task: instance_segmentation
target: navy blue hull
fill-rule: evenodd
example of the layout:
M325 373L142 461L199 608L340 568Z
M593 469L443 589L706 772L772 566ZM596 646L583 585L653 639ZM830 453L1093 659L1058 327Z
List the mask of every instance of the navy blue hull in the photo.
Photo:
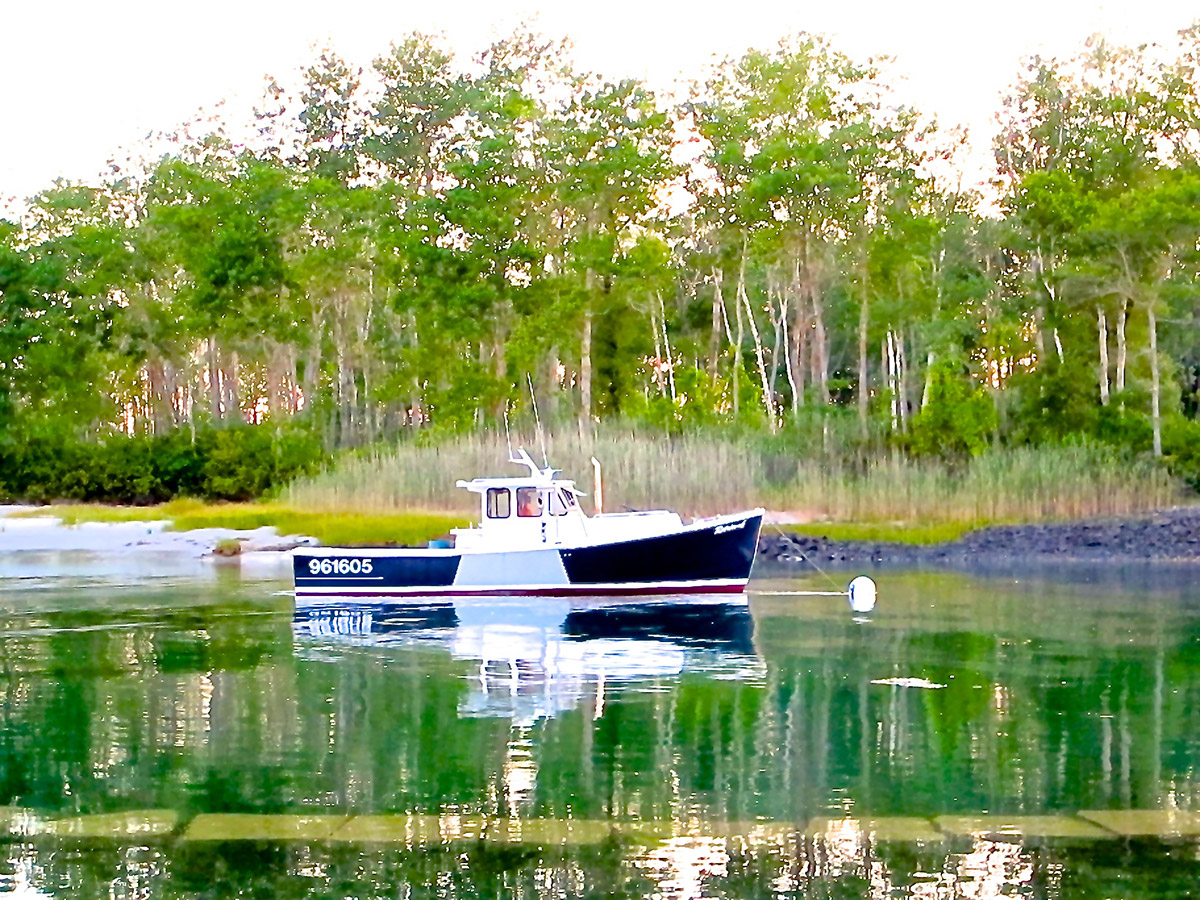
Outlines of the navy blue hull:
M748 579L755 555L762 516L752 516L738 523L727 524L701 530L561 551L563 565L572 584L581 584Z

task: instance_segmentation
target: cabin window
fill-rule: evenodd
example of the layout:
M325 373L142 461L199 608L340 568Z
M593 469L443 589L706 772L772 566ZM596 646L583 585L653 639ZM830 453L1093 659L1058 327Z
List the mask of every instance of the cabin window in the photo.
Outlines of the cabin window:
M541 493L537 488L525 487L517 489L517 500L518 516L525 517L540 517L542 513L542 498Z
M489 488L486 495L487 518L508 518L510 514L510 491L506 488Z
M554 491L550 493L549 510L551 516L565 516L568 512L568 506L566 501L562 492L558 491Z

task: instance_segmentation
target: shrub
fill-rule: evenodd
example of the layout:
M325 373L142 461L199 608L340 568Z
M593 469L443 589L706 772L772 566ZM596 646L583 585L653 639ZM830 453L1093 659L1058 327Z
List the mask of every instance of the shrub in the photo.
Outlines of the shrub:
M919 457L938 457L944 460L960 460L977 455L987 449L996 424L995 410L991 400L984 390L975 386L951 364L940 364L931 375L929 401L913 418L907 445L910 452Z
M179 431L157 437L112 435L94 444L52 434L26 435L8 440L0 449L0 498L41 503L59 500L145 505L181 496L244 500L260 496L298 475L315 471L325 459L317 439L296 427L244 426L222 430Z
M1163 451L1168 467L1173 474L1185 481L1196 490L1200 490L1200 422L1184 419L1180 417L1171 417L1165 421L1163 431Z

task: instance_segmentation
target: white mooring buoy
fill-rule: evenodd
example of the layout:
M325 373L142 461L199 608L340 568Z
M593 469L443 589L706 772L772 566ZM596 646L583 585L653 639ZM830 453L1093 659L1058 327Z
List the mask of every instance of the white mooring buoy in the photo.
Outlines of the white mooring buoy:
M869 576L861 575L856 577L850 582L847 594L851 609L857 613L867 613L872 611L876 605L877 591L876 583Z

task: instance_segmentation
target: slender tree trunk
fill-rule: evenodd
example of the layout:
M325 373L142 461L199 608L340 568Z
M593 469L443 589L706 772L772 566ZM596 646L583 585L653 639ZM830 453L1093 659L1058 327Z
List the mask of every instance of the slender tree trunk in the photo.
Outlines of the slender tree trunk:
M277 418L283 407L283 399L282 347L271 343L266 347L265 360L267 414L272 419Z
M880 370L885 380L885 389L888 394L889 409L893 433L898 432L898 413L896 396L894 390L895 370L892 349L892 332L890 327L880 345L880 360L881 366Z
M899 433L899 401L897 381L897 373L894 332L889 327L881 347L881 361L886 373L888 391L890 395L889 401L893 433Z
M864 271L863 285L858 326L858 378L857 405L861 429L865 437L868 427L868 412L869 408L868 391L868 337L869 315L869 294Z
M806 387L802 357L807 339L807 321L805 315L804 293L802 287L800 273L800 255L797 251L792 258L793 266L791 284L791 289L795 307L789 354L789 367L793 388L793 414L798 414L800 408L805 402L804 392Z
M788 322L787 293L781 286L779 301L780 301L779 324L782 335L786 374L792 397L792 404L793 415L797 411L799 402L798 395L800 390L797 380L792 351L792 338L788 331Z
M1045 343L1043 329L1043 323L1045 316L1045 307L1040 305L1035 309L1034 316L1034 337L1036 354L1039 366L1044 362L1046 354Z
M222 419L220 356L216 336L210 336L208 344L208 363L210 410L213 422L218 424Z
M933 372L936 359L936 354L931 349L928 353L924 385L921 403L921 409L924 410L931 401L932 393Z
M805 407L807 400L807 392L809 384L808 376L810 364L811 348L811 336L807 329L801 329L799 333L791 336L796 347L795 355L796 359L795 373L796 383L796 394L794 407L794 412L798 413L800 408ZM794 316L793 322L797 321Z
M285 398L285 410L290 415L294 415L298 412L299 404L297 349L295 345L289 342L284 349L284 378L283 382L286 393Z
M352 376L345 333L345 315L339 311L334 320L334 346L337 363L337 441L342 446L350 446L353 436L351 416L352 404Z
M814 375L819 385L820 395L822 404L828 404L830 400L828 381L829 368L828 353L828 338L825 326L823 312L823 303L815 284L813 288L812 303L814 326L814 360L815 370Z
M314 409L321 386L321 372L323 361L323 348L324 312L314 304L312 326L309 336L309 344L302 387L304 408L310 411ZM415 336L415 320L412 330Z
M362 389L360 401L362 408L361 422L364 439L366 443L372 443L377 439L381 426L379 404L372 402L371 381L369 367L365 366L361 369L362 381Z
M150 413L150 433L157 435L166 433L170 424L170 395L167 383L167 364L154 354L147 363L148 386Z
M226 370L226 376L223 380L225 384L226 407L225 412L226 419L240 425L241 419L239 384L239 353L233 349L228 355L228 362Z
M585 288L586 294L581 341L580 387L581 391L581 406L580 417L581 427L585 422L590 431L592 411L592 354L593 320L592 293L594 289L595 275L589 268L585 275Z
M772 432L776 430L776 423L773 398L770 392L765 366L764 351L754 315L745 286L745 249L744 247L738 285L738 300L747 315L755 348L756 357L763 394L764 407L769 419Z
M807 295L808 307L806 311L807 325L811 326L808 333L810 371L811 381L819 390L821 403L827 403L829 399L827 387L826 336L823 316L822 301L819 282L811 251L812 236L804 231L801 236L800 250L803 260L804 282Z
M357 373L352 365L348 370L348 378L346 404L348 414L344 422L345 429L343 438L349 446L355 446L359 441L362 431L361 415Z
M714 266L712 271L713 283L712 320L709 344L709 358L708 373L710 383L715 383L718 375L718 364L720 351L723 299L721 295L721 274L719 269Z
M662 333L662 340L665 351L666 373L666 380L669 386L671 400L675 402L677 398L676 386L674 376L674 357L666 322L665 305L661 293L656 292L655 296L658 302L660 321Z
M181 405L179 397L178 371L171 361L164 361L163 369L164 381L164 407L165 423L169 429L176 427L181 421Z
M657 311L651 306L650 314L656 360L654 379L661 397L666 398L667 392L664 363L665 363L662 348L662 333L659 328L657 315Z
M1151 373L1151 412L1153 435L1153 454L1157 457L1162 457L1161 410L1161 377L1159 361L1157 350L1157 319L1151 302L1147 308L1149 332L1148 336Z
M785 325L784 318L786 311L783 290L777 290L778 312L769 292L768 297L768 307L770 311L774 334L773 347L771 357L771 363L769 393L773 399L776 395L776 386L779 367L779 358L783 341ZM782 419L782 413L779 414Z
M1108 340L1106 315L1102 306L1097 305L1097 317L1099 356L1099 386L1102 405L1108 405L1110 399L1109 378Z
M744 338L744 322L742 306L735 296L736 330L736 338L734 346L732 381L734 420L738 419L740 412L740 380L742 364L741 359L742 346Z
M1115 386L1118 393L1124 391L1126 379L1127 351L1126 333L1127 313L1127 300L1122 300L1118 316L1116 339L1117 339L1116 380Z

